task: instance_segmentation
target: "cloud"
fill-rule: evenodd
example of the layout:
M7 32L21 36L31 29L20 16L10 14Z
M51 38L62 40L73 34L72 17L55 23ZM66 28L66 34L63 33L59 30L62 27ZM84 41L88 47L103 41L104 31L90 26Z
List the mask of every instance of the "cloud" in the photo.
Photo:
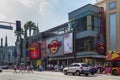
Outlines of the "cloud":
M7 19L8 18L4 15L0 13L0 16L1 20L6 21Z
M56 4L58 4L58 0L40 0L39 11L40 15L43 17L47 16L48 18L48 16L53 14L52 11L53 13L53 9Z
M18 0L18 1L27 7L33 7L31 6L35 4L35 1L34 3L35 0Z
M54 7L47 2L42 2L41 4L40 2L39 11L41 16L44 17L50 14L50 10Z

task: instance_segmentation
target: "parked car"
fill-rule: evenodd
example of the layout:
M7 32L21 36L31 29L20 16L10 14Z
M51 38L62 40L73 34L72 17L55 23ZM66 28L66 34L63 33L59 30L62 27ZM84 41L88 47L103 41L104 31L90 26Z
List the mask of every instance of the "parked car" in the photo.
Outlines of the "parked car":
M2 67L0 65L0 72L2 72Z
M90 66L90 72L93 76L96 72L97 73L98 70L96 70L98 69L92 66Z
M88 76L90 72L89 70L89 66L85 63L73 63L71 64L67 67L64 68L63 71L66 76L68 73L73 73L71 74L75 75L85 74L85 76Z

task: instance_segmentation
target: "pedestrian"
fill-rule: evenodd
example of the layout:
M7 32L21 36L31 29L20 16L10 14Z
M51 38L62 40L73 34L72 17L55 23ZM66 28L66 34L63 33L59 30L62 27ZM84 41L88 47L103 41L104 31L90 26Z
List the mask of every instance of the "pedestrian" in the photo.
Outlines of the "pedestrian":
M27 71L27 65L26 64L23 66L24 72Z
M33 65L31 65L33 64L29 65L29 72L32 72L33 74Z
M21 64L19 67L19 74L21 72L22 73L23 68Z
M17 73L17 66L18 65L14 64L14 73Z
M39 71L43 71L44 69L42 65L39 65Z
M27 71L29 74L30 70L29 72L30 68L29 70L29 65L27 65Z

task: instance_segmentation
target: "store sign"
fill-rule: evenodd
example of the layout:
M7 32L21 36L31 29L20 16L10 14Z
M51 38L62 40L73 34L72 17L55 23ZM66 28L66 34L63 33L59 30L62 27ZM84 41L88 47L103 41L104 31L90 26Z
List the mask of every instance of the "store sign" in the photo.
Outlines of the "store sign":
M48 49L50 49L50 51L53 55L54 54L59 50L59 47L61 47L61 42L57 41L58 40L53 40L53 42L52 40L50 44L48 44Z
M105 54L105 47L104 43L98 43L97 45L97 49L99 53L104 54Z
M30 46L29 48L30 58L32 59L36 59L40 58L40 53L39 44L37 42L33 42Z
M63 45L64 47L64 42L62 41L64 41L63 37L65 36L62 35L58 36L52 37L46 40L46 56L52 57L55 56L53 57L58 56L64 55L63 54L64 49Z

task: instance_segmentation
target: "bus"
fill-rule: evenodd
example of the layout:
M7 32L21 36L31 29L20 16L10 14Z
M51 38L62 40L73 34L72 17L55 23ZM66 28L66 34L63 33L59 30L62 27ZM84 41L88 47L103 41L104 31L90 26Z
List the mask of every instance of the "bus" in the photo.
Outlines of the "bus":
M105 68L105 73L107 74L108 73L114 75L120 75L120 52L115 51L111 51L111 53L107 53L106 55Z

